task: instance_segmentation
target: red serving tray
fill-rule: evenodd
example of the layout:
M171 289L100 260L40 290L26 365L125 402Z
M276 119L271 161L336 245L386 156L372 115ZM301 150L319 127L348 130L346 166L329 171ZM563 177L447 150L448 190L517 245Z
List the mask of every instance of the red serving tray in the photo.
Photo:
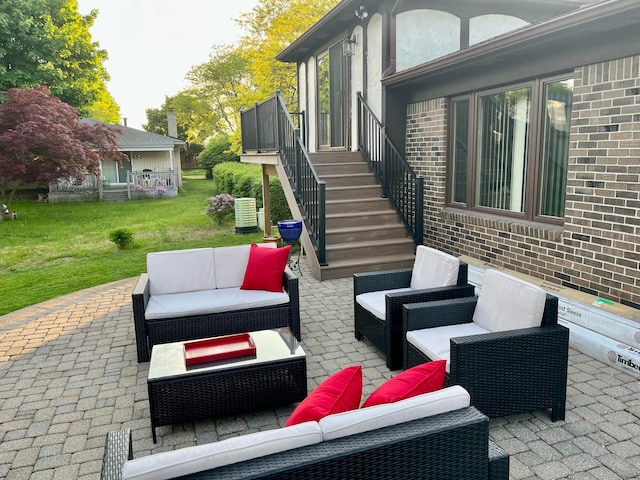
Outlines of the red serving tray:
M249 334L245 333L223 337L184 343L184 351L185 361L187 366L244 356L254 355L256 351L256 346Z

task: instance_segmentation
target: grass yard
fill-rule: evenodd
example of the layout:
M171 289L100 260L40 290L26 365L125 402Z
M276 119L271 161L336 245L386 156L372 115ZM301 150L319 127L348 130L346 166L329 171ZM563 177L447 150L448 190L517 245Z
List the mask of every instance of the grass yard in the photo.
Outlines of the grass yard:
M235 234L233 221L217 227L205 214L206 198L213 195L213 181L204 179L204 171L185 172L183 189L177 198L118 202L98 202L41 204L34 201L13 202L12 209L18 212L17 220L0 222L0 315L72 292L117 280L134 277L146 270L146 253L154 251L239 244L261 241L263 232L241 235ZM134 233L135 248L120 251L109 239L109 232L118 228L128 229Z

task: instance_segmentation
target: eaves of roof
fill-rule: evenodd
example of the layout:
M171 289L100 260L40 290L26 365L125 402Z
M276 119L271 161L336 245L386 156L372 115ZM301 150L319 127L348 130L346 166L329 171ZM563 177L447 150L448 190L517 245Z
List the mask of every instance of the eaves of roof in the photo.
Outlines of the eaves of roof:
M377 11L385 2L390 10L403 3L401 0L342 0L332 9L286 48L277 55L276 59L283 62L294 62L302 60L322 46L324 42L350 30L360 23L354 13L357 7L364 6L370 12ZM537 0L539 4L553 6L557 9L573 9L597 0Z
M136 151L149 150L171 150L176 146L184 145L186 143L178 139L119 125L109 124L92 119L83 119L82 122L90 124L94 124L101 123L117 130L119 134L117 139L120 150Z
M383 84L390 88L395 88L415 82L422 82L432 77L437 77L454 73L458 70L463 70L474 64L494 63L512 56L522 55L522 51L535 47L539 49L552 48L554 44L559 45L570 40L575 43L578 38L588 39L600 35L610 35L617 30L640 25L640 0L605 0L598 3L591 4L549 20L532 25L438 59L389 76L383 79Z

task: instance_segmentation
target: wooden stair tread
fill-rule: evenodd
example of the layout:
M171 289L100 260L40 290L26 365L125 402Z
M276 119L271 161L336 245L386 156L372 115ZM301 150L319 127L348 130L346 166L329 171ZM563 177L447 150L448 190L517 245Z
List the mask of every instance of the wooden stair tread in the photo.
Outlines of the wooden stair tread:
M415 261L415 255L411 254L406 254L404 255L390 255L356 259L344 260L338 260L330 263L330 264L321 268L325 269L332 269L341 268L349 266L382 264L406 260Z
M332 244L326 246L326 250L329 251L349 249L372 248L380 247L382 244L387 245L396 245L409 244L415 247L415 244L411 238L407 237L408 238L399 238L364 241ZM375 256L375 252L371 253Z
M326 231L327 234L332 233L346 233L351 232L370 231L374 231L379 230L384 227L385 229L392 228L399 228L406 229L399 219L397 223L391 223L371 225L365 225L361 226L349 227L327 228Z

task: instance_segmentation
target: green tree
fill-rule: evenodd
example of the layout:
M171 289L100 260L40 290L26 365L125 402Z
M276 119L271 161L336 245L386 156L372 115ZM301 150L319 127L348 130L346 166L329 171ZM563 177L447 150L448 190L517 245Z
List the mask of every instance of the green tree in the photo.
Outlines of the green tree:
M2 0L0 10L0 91L12 88L32 88L38 86L47 86L53 95L86 114L90 106L96 102L108 79L103 63L107 57L106 51L100 49L97 43L93 42L89 31L97 14L96 10L85 16L79 14L77 0Z
M198 161L201 167L206 170L206 178L211 179L213 178L212 169L219 163L233 161L239 161L239 156L232 151L231 150L231 143L227 135L217 135L208 142L203 150L198 156Z
M232 46L216 45L212 50L210 58L207 62L194 67L189 71L186 77L191 83L190 93L208 106L210 114L207 119L211 124L211 128L215 133L224 134L231 134L239 127L239 112L248 93L253 90L253 83L251 79L247 60L243 57L238 49Z
M273 94L276 90L280 90L285 102L293 109L297 105L296 88L296 65L276 61L276 56L337 4L339 0L261 0L251 12L242 14L237 22L245 32L240 39L240 50L250 69L252 79L255 84L252 97L245 98L244 107L248 107L257 101L262 100Z
M98 90L97 98L87 110L87 117L106 123L113 124L119 124L121 119L120 108L113 97L104 87Z

